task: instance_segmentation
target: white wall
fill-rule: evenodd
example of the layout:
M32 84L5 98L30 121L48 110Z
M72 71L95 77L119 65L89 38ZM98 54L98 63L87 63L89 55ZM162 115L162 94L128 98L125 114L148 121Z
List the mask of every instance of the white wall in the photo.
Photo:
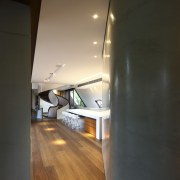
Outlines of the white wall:
M52 104L45 101L41 99L40 100L40 108L43 108L43 112L48 112L48 110L50 106L55 106L53 105Z
M96 104L95 100L99 100L100 98L102 101L102 83L98 83L98 84L87 87L89 88L83 89L76 89L76 90L86 105L87 107L92 108L98 108L97 104Z

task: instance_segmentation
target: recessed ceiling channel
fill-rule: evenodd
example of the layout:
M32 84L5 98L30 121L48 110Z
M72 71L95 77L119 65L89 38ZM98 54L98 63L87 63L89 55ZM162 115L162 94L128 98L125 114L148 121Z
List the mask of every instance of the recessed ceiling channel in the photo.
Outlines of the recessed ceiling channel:
M82 83L76 86L79 88L81 87L81 88L86 86L87 87L89 85L96 84L94 83L102 82L102 78L99 78L97 79L83 83Z

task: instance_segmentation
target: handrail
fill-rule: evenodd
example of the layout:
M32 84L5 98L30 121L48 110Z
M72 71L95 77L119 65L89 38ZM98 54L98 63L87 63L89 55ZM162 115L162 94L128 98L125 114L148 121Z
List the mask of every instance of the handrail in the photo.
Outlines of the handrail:
M51 117L52 113L51 115L52 112L49 111L53 110L58 109L65 106L69 104L69 101L65 98L62 96L58 95L53 92L53 90L46 90L48 91L44 91L40 93L39 94L40 98L45 101L51 104L53 104L50 98L49 99L49 94L52 93L51 95L56 97L51 97L56 99L53 99L56 101L57 99L57 105L51 106L48 108L48 117ZM47 96L47 98L44 98L44 96ZM59 102L62 101L62 104ZM63 99L60 99L61 98Z
M65 98L65 97L55 94L55 95L64 99L69 103L68 99Z

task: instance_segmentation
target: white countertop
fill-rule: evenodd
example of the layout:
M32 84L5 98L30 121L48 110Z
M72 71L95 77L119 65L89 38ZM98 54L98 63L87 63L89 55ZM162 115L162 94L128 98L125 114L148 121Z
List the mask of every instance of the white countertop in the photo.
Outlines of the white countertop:
M92 118L96 119L99 118L109 118L110 112L110 110L98 110L100 109L95 110L81 109L67 109L66 111L79 115Z

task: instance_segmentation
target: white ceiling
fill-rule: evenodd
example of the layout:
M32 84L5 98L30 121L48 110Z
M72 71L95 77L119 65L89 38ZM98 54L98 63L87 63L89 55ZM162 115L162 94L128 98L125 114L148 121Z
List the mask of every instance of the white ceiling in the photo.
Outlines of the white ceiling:
M75 84L80 81L86 78L102 72L102 52L105 29L108 7L109 0L42 0L36 47L35 54L32 77L32 82L44 83L45 78L49 77L49 73L54 72L57 64L66 64L66 66L58 71L55 76L51 78L51 81L45 83L58 83L62 85L71 84ZM92 17L96 12L99 16L99 18L95 20ZM96 40L99 44L95 45L92 43ZM94 55L97 55L97 58L94 58Z

